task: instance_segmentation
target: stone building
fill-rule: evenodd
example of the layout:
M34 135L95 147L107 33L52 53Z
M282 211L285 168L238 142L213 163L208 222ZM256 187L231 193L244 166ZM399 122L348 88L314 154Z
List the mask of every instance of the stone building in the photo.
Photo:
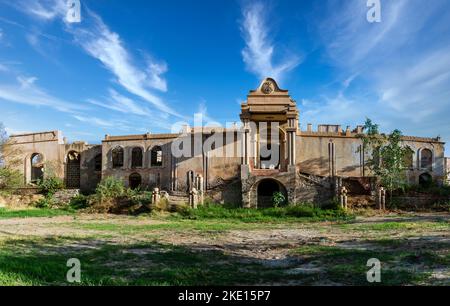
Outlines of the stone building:
M261 207L271 205L274 192L284 193L289 203L308 202L324 203L336 196L336 186L346 183L351 193L370 194L374 186L366 167L367 158L362 152L362 142L357 136L362 133L361 125L353 129L336 125L319 125L316 131L309 123L305 129L300 129L300 113L295 102L286 90L280 89L274 79L266 78L257 89L249 92L247 99L241 106L241 125L228 128L206 127L186 127L178 134L152 134L117 136L106 135L100 145L89 145L83 142L67 143L59 131L36 133L11 136L12 141L22 150L24 181L31 184L51 171L64 179L68 188L78 188L86 192L92 191L101 179L108 176L113 176L123 180L126 186L152 189L157 187L172 194L187 194L194 187L202 189L207 197L222 203L239 203L244 207ZM403 141L415 152L407 159L407 176L411 184L420 184L432 181L442 184L445 178L444 143L438 138L425 138L404 136Z
M450 158L445 158L446 168L445 166L446 172L446 180L448 185L450 185Z

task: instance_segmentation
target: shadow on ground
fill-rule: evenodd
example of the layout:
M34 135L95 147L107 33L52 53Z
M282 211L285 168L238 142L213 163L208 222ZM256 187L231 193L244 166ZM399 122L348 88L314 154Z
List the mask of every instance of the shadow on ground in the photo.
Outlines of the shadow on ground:
M222 250L212 249L210 245L178 246L159 243L155 241L131 244L118 244L111 241L99 239L44 238L38 239L11 239L3 241L0 250L0 285L66 285L67 262L68 258L79 258L82 266L82 285L274 285L371 285L366 281L367 259L378 258L382 263L382 285L449 284L448 274L450 245L448 240L434 241L435 237L422 237L417 239L394 239L349 241L336 245L306 244L293 246L287 258L270 260L232 254L227 251L236 248L242 248L242 244L220 246Z

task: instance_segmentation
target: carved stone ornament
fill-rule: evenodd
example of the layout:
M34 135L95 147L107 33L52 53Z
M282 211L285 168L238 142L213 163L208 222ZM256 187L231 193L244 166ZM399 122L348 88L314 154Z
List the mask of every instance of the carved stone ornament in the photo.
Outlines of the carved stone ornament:
M264 94L270 94L274 92L274 84L271 82L266 82L263 84L261 89Z

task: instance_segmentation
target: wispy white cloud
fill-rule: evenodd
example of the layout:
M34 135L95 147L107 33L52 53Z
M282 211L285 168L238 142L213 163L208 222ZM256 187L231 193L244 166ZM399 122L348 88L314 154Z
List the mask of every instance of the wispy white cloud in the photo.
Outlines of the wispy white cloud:
M109 96L106 102L102 102L92 99L88 99L89 103L119 112L128 114L132 114L141 116L152 117L153 113L147 108L143 107L139 105L131 99L120 94L116 91L110 88L109 92Z
M168 71L168 68L166 63L161 63L153 62L149 61L148 66L147 72L148 76L149 84L151 87L159 90L165 92L167 91L167 83L166 79L165 79L161 76Z
M38 79L37 77L31 77L19 76L18 75L17 80L21 86L22 89L26 89L31 87Z
M202 115L201 116L202 121L203 119L203 125L206 126L221 126L221 124L216 120L211 117L208 113L207 102L206 100L202 98L198 106L198 111L197 109L196 116Z
M278 62L275 62L275 44L270 38L270 29L267 25L267 21L263 3L259 2L255 2L242 8L243 20L241 26L241 31L247 46L242 50L242 54L247 70L253 73L259 78L272 77L278 80L282 80L288 72L292 70L300 64L301 60L299 56L292 54L284 54Z
M39 0L35 1L15 1L10 4L31 16L38 19L45 21L50 21L62 16L64 16L67 11L67 1L63 0Z
M330 0L327 3L328 10L319 26L319 35L325 47L326 57L332 65L336 67L339 74L348 76L343 78L341 90L336 93L328 93L334 99L317 98L317 105L308 106L304 115L315 115L323 118L322 112L331 118L360 123L366 115L372 117L389 129L400 128L408 133L423 136L435 136L441 132L446 140L450 140L449 118L450 114L450 31L450 14L447 0L428 1L410 0L382 1L382 23L370 24L366 19L367 9L365 1L350 0L345 2ZM354 90L348 87L358 81L359 88Z
M87 116L79 115L75 115L72 117L81 122L88 123L97 126L106 128L110 128L116 126L118 122L105 120L97 117Z
M0 99L9 102L35 106L43 106L52 108L62 112L71 113L75 113L86 108L81 105L61 99L50 94L35 84L37 78L33 77L27 77L19 76L16 83L0 84Z
M147 57L147 64L145 69L138 68L131 53L127 49L119 34L110 30L108 26L103 22L102 18L84 6L81 24L72 24L65 21L65 16L67 9L65 0L36 0L31 6L24 3L16 6L26 13L39 19L50 21L56 19L62 19L65 23L65 30L72 34L78 45L82 47L85 52L101 62L105 68L109 70L116 78L116 82L132 94L151 104L160 111L174 116L181 117L179 113L173 109L161 98L154 91L167 92L167 82L163 76L167 71L167 64L162 61L155 61ZM29 35L28 39L32 46L36 46L39 42L36 35Z
M0 72L8 72L9 70L7 66L1 63L0 64Z
M3 38L3 31L0 27L0 42Z
M180 116L177 112L168 106L162 99L152 92L152 89L163 91L167 91L167 85L162 76L167 70L166 64L157 63L153 62L149 63L147 70L141 70L134 65L132 57L125 47L119 35L109 29L100 17L91 12L90 15L94 22L92 27L86 28L80 28L70 27L70 32L72 32L77 42L88 54L97 59L112 73L116 76L117 82L132 94L137 96L150 103L161 111L176 116Z
M140 122L131 122L131 120L126 119L118 117L110 117L106 119L95 116L84 114L76 114L72 116L72 117L80 122L84 123L87 125L106 130L109 132L114 130L118 130L124 133L136 133L137 131L142 132L149 132L149 129L144 127L147 124Z

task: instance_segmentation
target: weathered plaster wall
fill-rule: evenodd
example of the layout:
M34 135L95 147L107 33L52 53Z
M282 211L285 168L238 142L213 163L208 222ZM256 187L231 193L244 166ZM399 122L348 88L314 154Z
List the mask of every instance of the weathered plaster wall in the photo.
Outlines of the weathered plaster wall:
M113 137L107 137L102 144L102 177L113 176L124 181L125 186L129 186L129 178L131 174L137 173L141 175L142 181L142 187L151 189L157 187L167 190L171 190L171 180L173 163L170 152L170 143L174 137L170 135L152 135L146 136L139 135L135 136ZM112 161L112 150L117 147L121 147L124 151L124 163L122 168L113 168ZM132 156L132 148L139 147L143 149L143 167L132 168L131 160ZM151 150L157 146L162 147L162 166L157 166L151 165Z
M42 154L44 163L49 165L50 164L54 171L54 174L62 179L64 178L64 141L60 131L53 131L51 132L47 132L28 134L15 135L10 137L10 139L20 153L17 157L24 162L22 164L17 166L17 170L21 171L24 175L24 183L28 184L31 180L31 156L36 153Z

